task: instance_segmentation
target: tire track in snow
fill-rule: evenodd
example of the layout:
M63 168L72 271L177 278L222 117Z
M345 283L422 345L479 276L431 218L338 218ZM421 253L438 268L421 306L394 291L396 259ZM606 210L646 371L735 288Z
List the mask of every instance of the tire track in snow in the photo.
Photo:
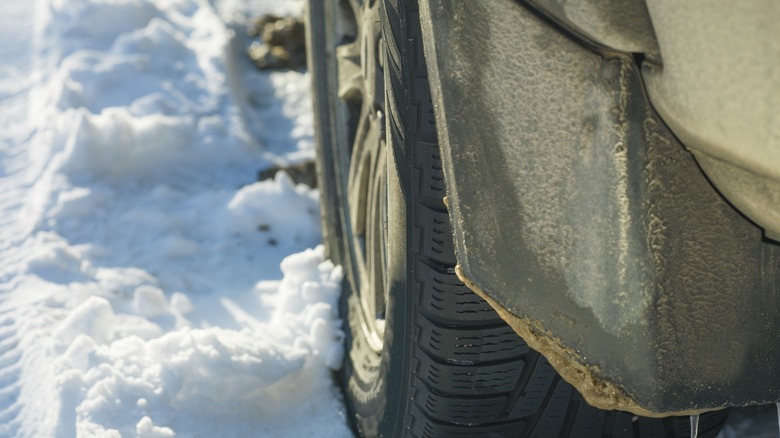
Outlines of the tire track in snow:
M0 2L0 17L4 17L0 32L3 43L0 47L0 58L4 67L0 73L0 437L17 436L20 422L18 417L22 406L20 402L23 351L18 326L25 316L23 309L11 300L12 293L20 282L9 274L18 269L27 252L24 233L25 225L20 217L30 194L33 179L30 173L30 157L34 131L28 119L29 104L35 80L32 44L29 33L32 28L34 2Z
M32 388L32 397L24 397L25 378L35 386L44 385L41 376L25 376L25 364L28 360L26 347L40 357L45 350L45 332L37 328L47 327L47 317L39 312L43 296L39 294L38 286L25 278L26 264L35 247L30 235L41 217L32 215L43 211L30 208L33 200L38 205L47 200L48 193L36 189L51 158L52 151L49 145L53 120L42 113L45 108L32 109L43 95L43 77L36 72L40 54L34 47L32 34L37 8L44 6L42 2L0 2L0 41L0 56L3 66L0 72L0 437L41 436L39 422L47 422L46 415L34 415L26 427L23 412L28 405L39 403L50 404L48 394Z
M22 352L19 345L20 341L17 331L17 325L15 320L14 309L4 310L0 320L0 436L15 436L18 426L18 417L21 407L18 401L21 386L20 381Z

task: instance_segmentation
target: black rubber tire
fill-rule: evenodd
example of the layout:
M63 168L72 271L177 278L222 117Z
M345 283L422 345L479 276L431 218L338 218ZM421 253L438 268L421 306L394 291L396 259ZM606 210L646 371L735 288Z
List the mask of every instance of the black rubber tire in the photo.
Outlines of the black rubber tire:
M341 306L345 321L347 355L340 377L351 419L358 434L370 437L690 437L689 417L661 419L639 418L627 413L601 411L589 406L569 384L562 380L544 357L529 348L488 304L459 281L454 272L456 262L447 210L444 203L445 187L420 32L417 0L382 0L382 28L386 49L384 62L386 123L388 151L388 203L389 289L383 350L380 354L371 349L360 327L359 299L350 282L346 280ZM341 229L345 212L334 198L338 198L329 141L318 127L319 161L328 254L338 263L344 263L345 250ZM727 418L727 411L701 415L699 437L715 437ZM315 95L316 115L319 125L333 121Z

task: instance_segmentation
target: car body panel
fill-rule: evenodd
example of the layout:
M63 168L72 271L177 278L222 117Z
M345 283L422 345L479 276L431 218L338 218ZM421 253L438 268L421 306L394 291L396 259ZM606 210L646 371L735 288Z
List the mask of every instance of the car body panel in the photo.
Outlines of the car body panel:
M535 13L513 1L420 0L423 34L460 272L470 287L490 298L520 334L535 336L533 345L549 358L555 367L597 407L660 416L780 400L780 344L763 342L780 336L778 246L762 241L760 229L745 219L714 189L697 165L649 104L635 59L627 55L601 56L548 24Z
M648 63L643 71L650 99L671 129L694 154L711 180L737 208L766 230L768 236L780 241L780 1L762 0L739 2L724 0L648 0L648 7L661 49L660 63Z

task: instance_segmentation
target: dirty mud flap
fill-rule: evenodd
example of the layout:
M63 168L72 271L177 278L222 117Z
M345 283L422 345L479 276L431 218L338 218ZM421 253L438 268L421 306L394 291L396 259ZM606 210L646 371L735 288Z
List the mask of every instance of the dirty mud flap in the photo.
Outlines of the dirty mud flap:
M778 310L778 246L762 241L762 232L724 201L647 102L635 58L626 55L597 53L577 43L514 1L471 2L448 0L421 0L421 19L461 278L486 297L530 344L545 354L556 367L593 405L652 417L780 400L780 328Z

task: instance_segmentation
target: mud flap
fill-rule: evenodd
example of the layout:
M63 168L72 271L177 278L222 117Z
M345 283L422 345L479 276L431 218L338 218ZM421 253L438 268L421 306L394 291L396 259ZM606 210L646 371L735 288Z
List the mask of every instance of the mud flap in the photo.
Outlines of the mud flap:
M647 101L636 62L631 56L598 54L568 37L517 3L507 0L484 2L445 0L420 0L423 34L447 186L448 202L462 276L513 319L534 322L534 330L556 341L555 348L536 346L554 363L555 349L566 351L569 362L586 371L588 377L557 370L586 396L594 381L621 395L615 398L602 397L598 407L658 416L777 401L780 397L780 326L777 268L780 260L777 246L762 240L762 232L731 207L709 183L690 154L675 139Z

